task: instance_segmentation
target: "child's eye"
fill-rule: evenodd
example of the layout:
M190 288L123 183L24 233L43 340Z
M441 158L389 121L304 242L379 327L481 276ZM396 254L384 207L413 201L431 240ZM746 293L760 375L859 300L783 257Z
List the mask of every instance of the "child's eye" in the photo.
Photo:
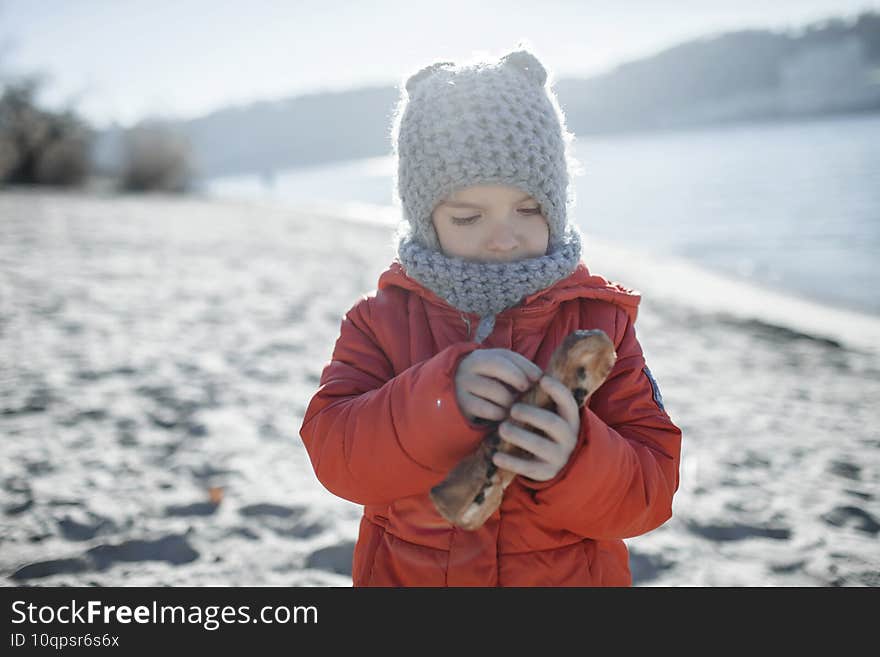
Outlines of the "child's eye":
M476 215L469 217L451 217L453 224L458 225L467 225L476 221L480 215ZM535 208L523 208L518 211L527 215L539 215L542 211L540 207Z

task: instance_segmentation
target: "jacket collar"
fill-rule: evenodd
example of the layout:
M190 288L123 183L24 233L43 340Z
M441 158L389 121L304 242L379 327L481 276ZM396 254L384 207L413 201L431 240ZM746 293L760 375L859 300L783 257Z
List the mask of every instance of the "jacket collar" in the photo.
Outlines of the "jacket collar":
M631 322L635 322L642 293L615 282L611 282L598 275L591 274L585 263L581 261L573 273L548 288L525 297L521 304L499 313L500 318L511 316L545 312L550 311L561 302L576 298L596 299L613 303L626 311ZM430 290L408 276L402 264L395 260L386 271L381 274L378 281L378 289L397 287L408 290L420 296L428 302L456 314L464 314L476 319L478 315L471 313L462 313Z

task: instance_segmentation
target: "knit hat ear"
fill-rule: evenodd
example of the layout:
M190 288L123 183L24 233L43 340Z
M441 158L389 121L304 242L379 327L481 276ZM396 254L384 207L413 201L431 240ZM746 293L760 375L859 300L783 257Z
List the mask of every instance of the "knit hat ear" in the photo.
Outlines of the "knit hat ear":
M500 60L503 65L515 67L536 83L539 87L543 87L547 79L547 73L544 67L534 55L524 49L507 54Z
M405 84L406 91L411 97L419 82L444 66L455 66L455 62L437 62L423 68L408 78Z

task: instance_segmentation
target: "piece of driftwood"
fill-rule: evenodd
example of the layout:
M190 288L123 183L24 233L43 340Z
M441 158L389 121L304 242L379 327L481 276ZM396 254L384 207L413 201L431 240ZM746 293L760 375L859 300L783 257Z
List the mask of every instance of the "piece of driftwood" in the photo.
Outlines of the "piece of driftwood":
M496 450L529 459L531 454L501 439L496 428L485 437L475 452L458 463L442 482L430 490L430 497L438 511L448 522L467 530L474 530L482 526L491 514L500 506L504 491L516 474L500 468L491 461ZM616 361L613 343L602 330L577 330L567 336L553 354L545 374L558 379L570 390L580 408L606 379ZM555 403L537 382L521 395L518 402L555 411ZM508 418L510 422L542 435L541 430Z

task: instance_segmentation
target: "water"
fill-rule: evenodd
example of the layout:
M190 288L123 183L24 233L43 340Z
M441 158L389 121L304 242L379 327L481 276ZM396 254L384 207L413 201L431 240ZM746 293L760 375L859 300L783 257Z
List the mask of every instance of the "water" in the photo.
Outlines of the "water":
M743 124L672 132L580 137L574 152L586 171L574 179L577 199L573 217L585 233L655 255L677 256L715 271L826 304L880 315L880 131L880 115L866 115L786 123ZM291 205L307 206L316 202L356 202L392 207L393 159L389 156L279 172L270 180L253 174L206 181L205 191L219 196L272 199Z

